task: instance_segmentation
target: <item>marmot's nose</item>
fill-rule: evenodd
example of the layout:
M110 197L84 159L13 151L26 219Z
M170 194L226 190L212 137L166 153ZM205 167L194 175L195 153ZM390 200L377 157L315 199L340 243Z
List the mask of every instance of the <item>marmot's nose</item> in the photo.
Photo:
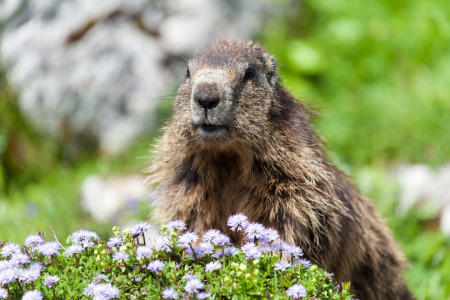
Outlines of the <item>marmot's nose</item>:
M193 97L195 102L202 108L206 110L211 109L212 109L217 106L220 100L220 95L218 91L217 86L216 84L207 83L203 83L198 85L194 93Z

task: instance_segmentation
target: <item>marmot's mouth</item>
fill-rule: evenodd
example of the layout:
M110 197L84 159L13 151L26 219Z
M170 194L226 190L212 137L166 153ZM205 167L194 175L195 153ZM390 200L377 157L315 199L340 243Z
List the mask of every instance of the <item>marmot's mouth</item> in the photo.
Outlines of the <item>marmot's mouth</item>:
M198 132L201 134L208 136L217 136L222 134L226 132L227 128L227 127L223 125L219 125L203 124L198 126Z

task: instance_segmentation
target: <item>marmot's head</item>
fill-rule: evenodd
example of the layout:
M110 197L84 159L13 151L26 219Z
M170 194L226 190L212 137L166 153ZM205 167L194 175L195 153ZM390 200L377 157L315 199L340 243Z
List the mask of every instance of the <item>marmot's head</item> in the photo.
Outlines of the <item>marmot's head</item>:
M216 41L199 51L195 58L189 60L186 76L178 91L177 99L174 105L174 116L171 124L179 127L177 132L188 138L197 145L210 147L214 145L225 146L231 142L236 145L248 142L263 135L268 135L270 114L273 105L275 88L277 83L276 64L275 59L259 46L250 42Z

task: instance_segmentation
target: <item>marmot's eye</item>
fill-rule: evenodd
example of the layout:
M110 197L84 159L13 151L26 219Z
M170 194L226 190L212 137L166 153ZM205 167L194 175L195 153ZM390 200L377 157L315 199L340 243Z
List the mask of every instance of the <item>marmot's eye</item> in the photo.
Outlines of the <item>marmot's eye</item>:
M190 71L188 66L185 77L188 78L190 77Z
M254 77L256 73L256 71L254 67L251 66L247 68L244 75L244 79L250 79Z

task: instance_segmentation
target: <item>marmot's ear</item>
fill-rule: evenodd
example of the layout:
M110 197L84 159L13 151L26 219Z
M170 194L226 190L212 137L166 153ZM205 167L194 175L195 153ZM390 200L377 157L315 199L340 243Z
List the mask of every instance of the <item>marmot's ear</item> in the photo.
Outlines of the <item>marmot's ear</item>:
M268 54L269 53L264 53L264 57L266 64L266 66L268 70L265 75L270 85L271 84L274 87L278 80L277 72L277 68L276 66L277 64L275 58Z

